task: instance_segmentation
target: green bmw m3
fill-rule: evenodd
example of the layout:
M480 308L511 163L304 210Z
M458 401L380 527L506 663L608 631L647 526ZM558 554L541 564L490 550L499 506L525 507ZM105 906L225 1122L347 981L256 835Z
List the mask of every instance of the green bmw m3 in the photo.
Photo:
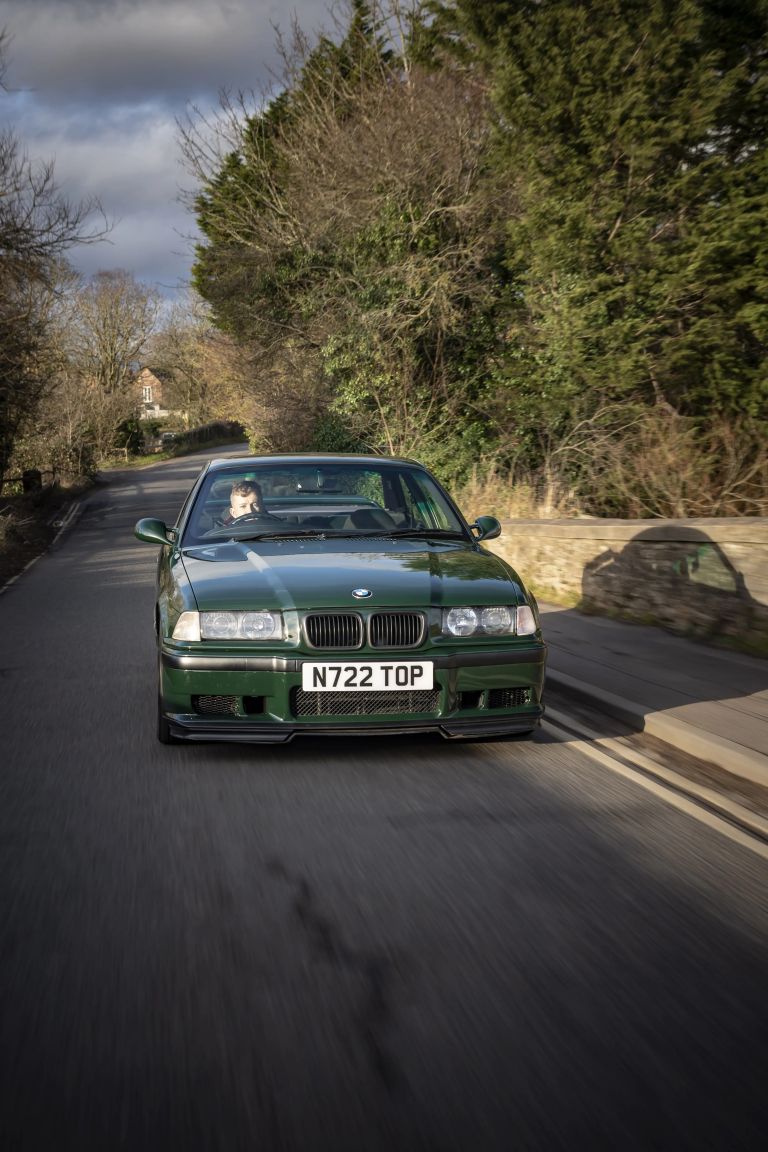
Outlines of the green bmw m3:
M349 455L282 455L211 460L195 482L173 527L153 518L139 520L134 532L140 540L160 545L155 623L158 645L158 738L165 744L187 739L285 743L297 735L437 732L450 739L531 734L540 722L546 652L535 601L513 569L481 544L501 533L498 521L486 515L470 526L437 480L417 462L386 457Z

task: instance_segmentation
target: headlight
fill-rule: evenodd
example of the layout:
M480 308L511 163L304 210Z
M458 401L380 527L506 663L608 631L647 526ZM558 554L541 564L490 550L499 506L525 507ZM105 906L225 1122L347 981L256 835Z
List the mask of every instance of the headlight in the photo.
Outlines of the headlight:
M444 617L444 630L454 636L470 636L477 630L478 622L477 614L472 607L459 607L450 609Z
M238 621L237 614L229 612L203 612L201 616L201 637L205 639L231 639L237 637L238 629Z
M268 612L249 612L242 614L240 626L242 634L246 639L262 640L282 638L282 624L279 615Z
M513 615L509 608L505 606L491 606L483 609L480 616L480 622L485 632L492 634L500 634L512 631Z
M458 637L467 637L477 635L495 636L510 635L526 636L536 634L536 621L532 610L527 604L519 607L503 605L491 605L489 606L469 606L457 607L443 611L443 635Z
M255 640L260 641L281 639L283 635L282 618L280 614L264 611L255 612L201 612L200 617L200 634L203 639L218 639Z

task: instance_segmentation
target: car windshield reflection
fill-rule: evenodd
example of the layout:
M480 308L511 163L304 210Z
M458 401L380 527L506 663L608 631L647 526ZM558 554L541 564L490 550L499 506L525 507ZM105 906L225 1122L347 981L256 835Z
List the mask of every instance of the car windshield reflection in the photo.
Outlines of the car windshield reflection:
M215 470L203 482L185 523L182 546L187 547L205 542L230 540L241 541L297 537L338 539L375 536L422 537L440 536L467 539L468 533L451 501L426 471L397 462L374 465L369 461L359 465L346 461L343 467L298 465L292 468L274 462L255 468L242 466Z

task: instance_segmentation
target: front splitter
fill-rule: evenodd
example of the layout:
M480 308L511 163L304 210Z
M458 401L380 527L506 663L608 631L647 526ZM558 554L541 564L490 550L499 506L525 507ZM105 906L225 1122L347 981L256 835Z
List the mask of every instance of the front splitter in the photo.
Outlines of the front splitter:
M220 742L280 744L288 743L298 736L324 736L339 737L438 734L446 739L455 740L522 734L529 733L538 726L544 711L543 707L524 716L494 720L434 720L410 723L338 725L288 725L278 727L246 723L235 726L227 722L205 721L182 715L167 715L173 738L178 740Z

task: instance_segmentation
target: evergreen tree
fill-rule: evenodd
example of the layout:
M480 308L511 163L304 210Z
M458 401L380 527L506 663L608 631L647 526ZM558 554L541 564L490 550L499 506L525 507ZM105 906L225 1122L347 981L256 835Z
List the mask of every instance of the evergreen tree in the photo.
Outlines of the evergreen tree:
M661 404L700 419L712 412L765 414L768 281L766 274L766 30L764 5L745 2L727 7L687 0L548 0L507 4L458 0L439 9L433 40L441 45L465 45L462 57L484 72L492 87L496 111L497 163L515 187L518 208L509 221L505 263L508 276L508 349L496 378L501 416L533 429L556 426L619 399Z

